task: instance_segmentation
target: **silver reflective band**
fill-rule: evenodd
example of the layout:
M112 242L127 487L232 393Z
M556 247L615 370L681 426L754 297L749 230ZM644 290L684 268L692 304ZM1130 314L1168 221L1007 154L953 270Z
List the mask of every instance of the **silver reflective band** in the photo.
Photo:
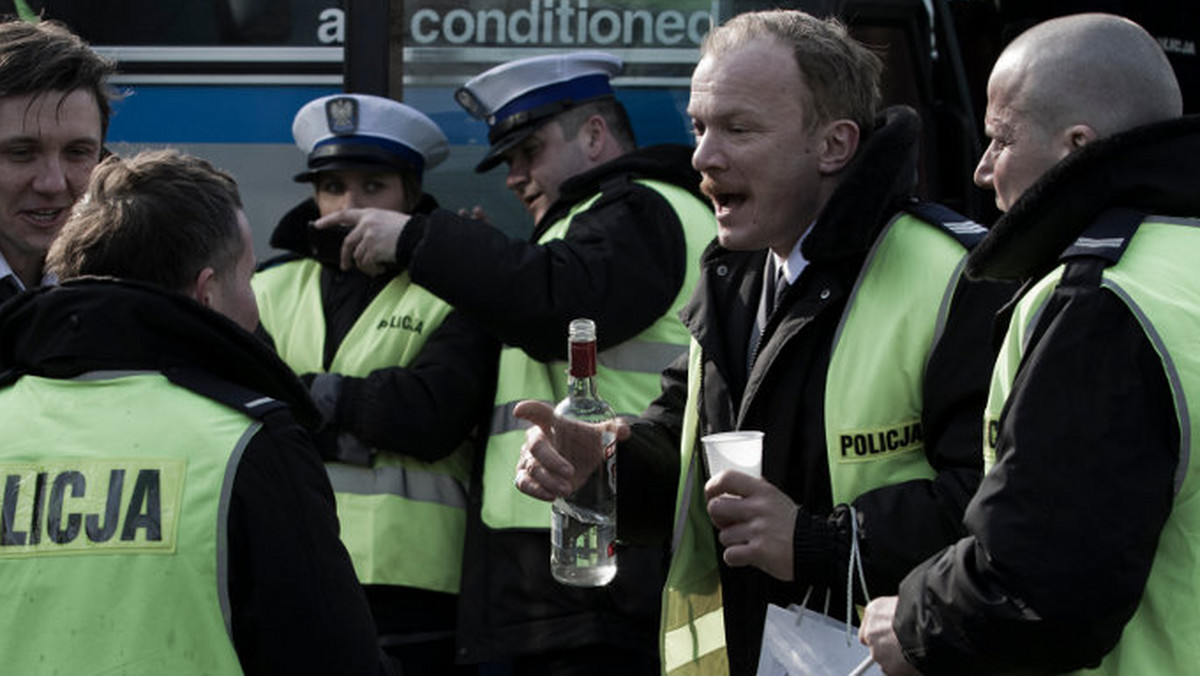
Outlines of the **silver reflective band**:
M610 369L630 372L659 374L687 350L687 346L673 343L640 341L630 340L598 353L597 359L600 364Z
M363 495L393 495L417 501L433 503L464 510L467 503L465 487L457 480L447 475L397 466L390 466L369 468L352 466L341 463L326 463L326 469L335 492Z
M1137 304L1132 295L1116 281L1106 277L1102 279L1101 285L1111 290L1120 297L1138 320L1162 361L1175 403L1176 414L1179 421L1180 440L1179 459L1176 468L1174 482L1174 491L1177 496L1182 489L1190 462L1191 440L1191 426L1188 407L1184 395L1182 380L1175 363L1162 338L1151 322L1142 307Z
M229 536L228 529L229 513L232 503L233 486L241 460L250 442L262 428L262 422L255 421L250 424L241 437L232 452L226 466L218 502L218 515L216 533L217 564L216 570L218 602L221 610L227 635L233 641L232 620L232 607L229 594Z
M501 404L497 404L493 409L488 433L493 436L519 430L526 429L532 425L528 421L517 418L514 414L514 410L519 401L512 401Z

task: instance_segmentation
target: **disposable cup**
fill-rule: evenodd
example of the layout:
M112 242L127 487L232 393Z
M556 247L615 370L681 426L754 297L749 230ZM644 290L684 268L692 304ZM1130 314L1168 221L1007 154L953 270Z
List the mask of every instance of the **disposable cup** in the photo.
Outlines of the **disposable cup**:
M748 431L744 430L718 433L704 436L701 440L703 445L710 475L714 476L724 469L733 469L761 479L762 441L764 433L760 431Z

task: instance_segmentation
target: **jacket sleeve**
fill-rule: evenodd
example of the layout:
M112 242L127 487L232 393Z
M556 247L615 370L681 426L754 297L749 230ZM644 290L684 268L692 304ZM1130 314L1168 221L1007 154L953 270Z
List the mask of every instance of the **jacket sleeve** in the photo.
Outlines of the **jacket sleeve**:
M917 564L963 536L962 515L982 476L982 449L983 411L993 363L992 343L995 314L1017 289L1008 283L963 281L958 284L944 330L931 355L924 377L922 423L926 457L936 476L884 486L861 495L852 502L858 517L859 543L867 589L872 597L894 594L901 579ZM802 509L796 520L794 574L802 589L815 581L821 585L845 585L851 534L850 511L846 505L837 505L829 517L814 515Z
M415 360L407 366L377 369L364 378L342 376L334 419L335 429L351 432L358 440L376 449L404 454L428 462L445 457L464 441L491 402L498 349L494 339L457 311L453 311L430 336Z
M908 659L925 674L1054 673L1095 665L1112 648L1138 604L1153 562L1157 541L1172 506L1174 473L1179 459L1179 428L1162 363L1134 316L1114 294L1097 287L1056 293L1044 308L1039 330L1025 356L1000 422L996 462L966 510L967 537L915 569L902 583L894 625Z
M269 414L244 451L233 484L228 521L230 602L234 645L246 674L309 673L372 674L389 673L377 643L375 624L347 553L340 540L332 490L322 465L308 437L285 410Z
M647 328L670 308L684 280L686 249L681 223L668 202L658 193L639 185L629 184L609 189L585 212L575 216L564 238L541 244L515 239L480 221L463 218L447 210L436 210L427 216L414 216L405 228L397 245L397 262L408 267L415 282L427 288L474 319L504 343L519 347L539 361L566 358L566 327L571 319L584 316L594 319L599 327L600 349L623 342Z
M631 437L620 445L617 456L618 514L618 536L624 542L639 544L661 544L670 540L680 468L679 442L686 399L688 355L686 351L662 373L662 393L631 426Z

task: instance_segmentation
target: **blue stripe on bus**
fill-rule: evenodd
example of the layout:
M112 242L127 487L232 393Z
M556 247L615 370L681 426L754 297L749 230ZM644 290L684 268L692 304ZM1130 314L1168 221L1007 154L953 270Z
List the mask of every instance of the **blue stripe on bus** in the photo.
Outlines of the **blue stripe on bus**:
M154 144L209 143L292 143L291 125L295 112L309 100L337 92L337 88L314 86L222 86L132 85L124 88L128 95L115 103L108 138L110 142ZM690 126L685 115L687 91L683 89L626 88L617 95L629 110L640 145L671 142L690 144ZM413 87L406 91L405 102L427 114L443 129L452 145L487 145L487 129L485 124L468 116L455 102L452 88Z

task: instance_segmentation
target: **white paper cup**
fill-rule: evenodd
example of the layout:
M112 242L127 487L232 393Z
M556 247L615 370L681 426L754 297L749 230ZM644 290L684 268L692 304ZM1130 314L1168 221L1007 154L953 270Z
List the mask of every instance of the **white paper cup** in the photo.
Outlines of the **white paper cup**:
M745 473L761 479L762 441L764 433L760 431L732 431L703 436L702 441L709 470L711 477L723 470L730 469Z

